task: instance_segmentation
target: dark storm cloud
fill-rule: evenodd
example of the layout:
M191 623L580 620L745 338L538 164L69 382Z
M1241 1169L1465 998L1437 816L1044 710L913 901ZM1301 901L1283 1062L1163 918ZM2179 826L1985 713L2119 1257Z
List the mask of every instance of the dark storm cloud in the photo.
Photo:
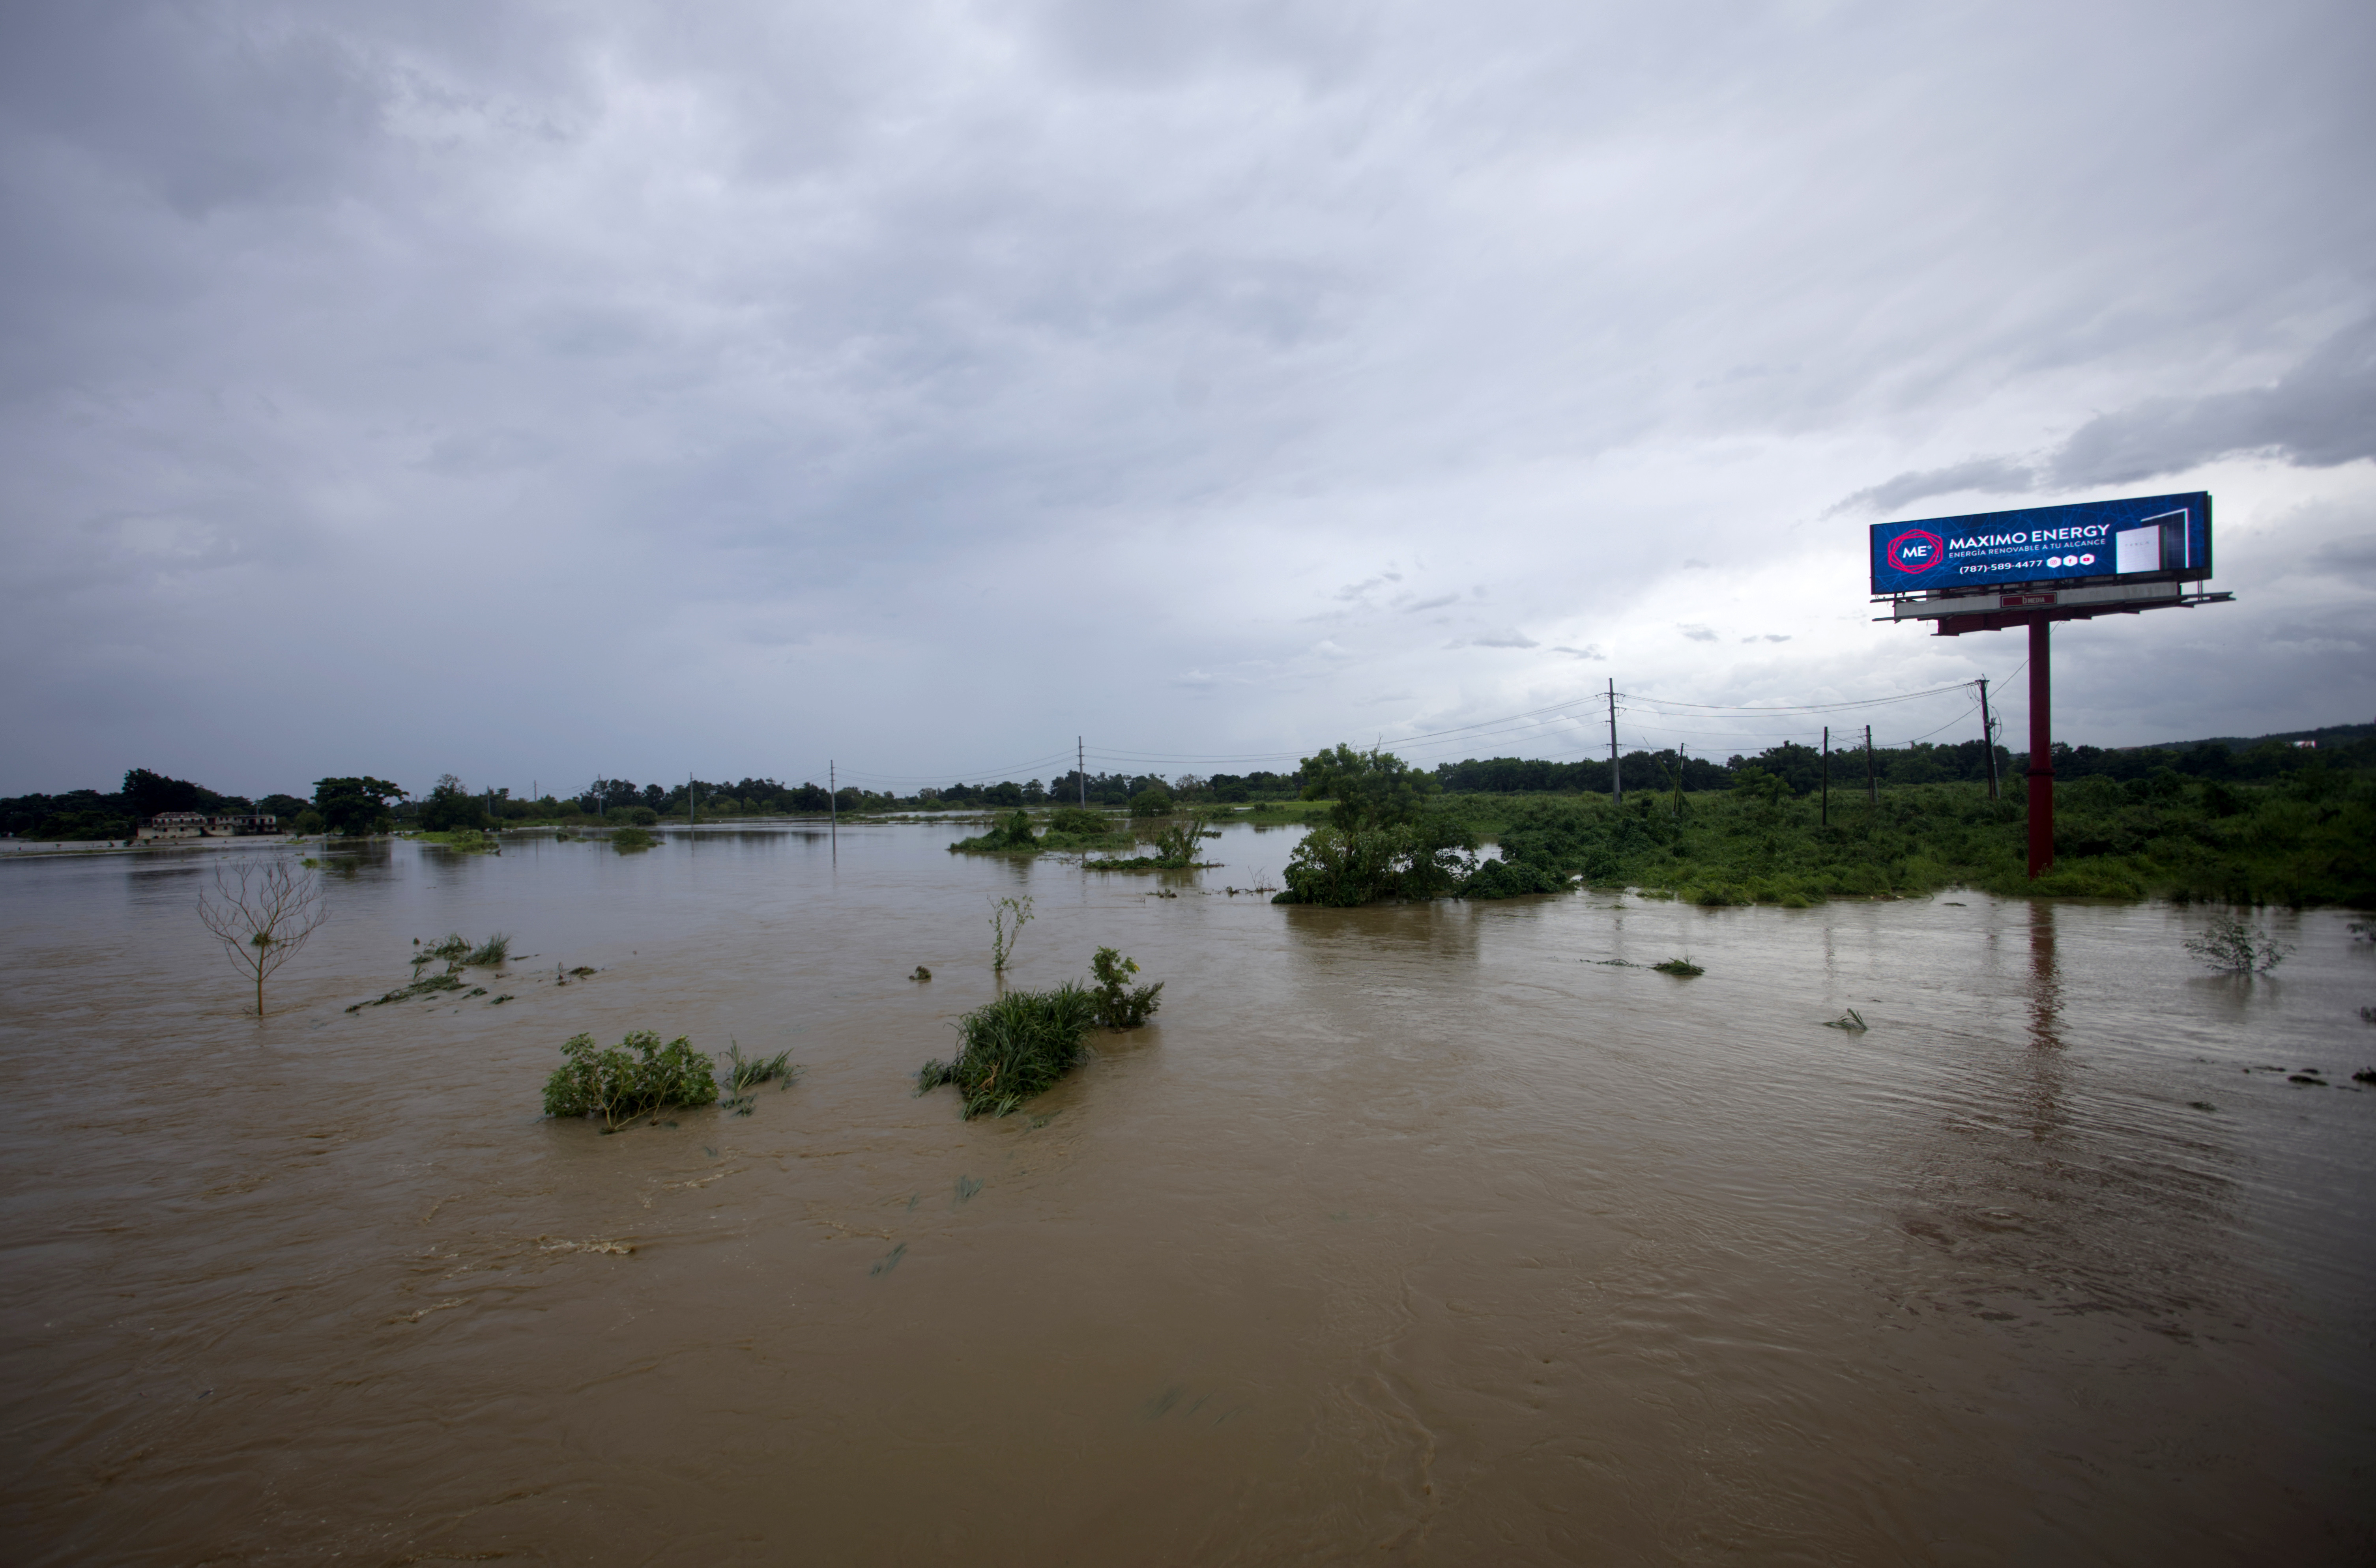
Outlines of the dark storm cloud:
M1978 457L1944 468L1903 473L1847 497L1833 510L1893 511L1932 496L1970 492L1997 494L2132 483L2190 469L2238 454L2263 454L2302 468L2326 468L2376 456L2376 317L2335 333L2273 385L2190 398L2156 397L2086 422L2047 457L2032 464L2007 457Z

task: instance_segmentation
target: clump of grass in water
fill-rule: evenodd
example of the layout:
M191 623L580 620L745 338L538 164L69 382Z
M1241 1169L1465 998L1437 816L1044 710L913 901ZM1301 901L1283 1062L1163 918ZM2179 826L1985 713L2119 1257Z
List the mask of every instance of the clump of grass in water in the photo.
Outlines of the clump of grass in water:
M506 933L497 932L493 934L478 947L469 952L461 960L465 966L495 968L505 962L513 938Z
M739 1041L730 1039L730 1054L725 1064L728 1087L736 1094L767 1082L780 1080L782 1088L789 1088L801 1071L790 1063L788 1051L767 1057L746 1057L740 1051Z
M2226 972L2248 974L2269 972L2289 954L2290 947L2273 939L2258 926L2237 917L2216 918L2202 934L2185 940L2184 948L2208 968Z
M659 843L659 837L638 826L622 826L611 835L611 844L614 850L624 853L647 849Z
M964 1016L956 1025L962 1045L954 1062L929 1061L917 1074L918 1094L947 1083L958 1087L963 1117L1004 1116L1049 1087L1087 1054L1086 1035L1098 1023L1099 998L1075 982L1045 992L1012 992Z
M1823 1026L1848 1032L1863 1033L1868 1031L1869 1027L1854 1008L1847 1008L1840 1018L1827 1022Z
M719 1097L711 1059L693 1050L684 1036L662 1045L656 1031L630 1032L617 1047L600 1048L588 1032L574 1036L561 1048L566 1061L547 1081L542 1100L546 1115L567 1118L600 1115L609 1134L638 1117L674 1105L695 1107L714 1103Z
M413 980L410 985L391 991L377 998L348 1007L346 1012L356 1013L367 1006L375 1006L402 1002L425 994L461 989L462 981L450 971Z
M1705 972L1705 968L1694 963L1687 957L1677 957L1651 966L1657 971L1684 978L1700 976Z

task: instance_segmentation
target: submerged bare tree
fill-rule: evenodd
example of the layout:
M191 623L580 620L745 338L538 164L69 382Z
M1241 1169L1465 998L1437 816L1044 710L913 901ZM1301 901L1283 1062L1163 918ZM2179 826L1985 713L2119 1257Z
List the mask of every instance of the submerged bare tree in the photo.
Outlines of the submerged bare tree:
M256 1016L264 1016L266 981L283 963L292 958L329 915L319 881L285 859L232 868L218 865L213 889L200 894L199 915L206 927L223 945L235 965L254 978Z

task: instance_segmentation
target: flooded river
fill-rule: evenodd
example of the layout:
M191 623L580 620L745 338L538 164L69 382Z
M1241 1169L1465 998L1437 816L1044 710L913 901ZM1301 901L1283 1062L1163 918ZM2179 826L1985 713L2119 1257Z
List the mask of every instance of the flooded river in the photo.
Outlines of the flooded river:
M332 921L280 976L261 1025L193 914L207 851L0 864L8 985L1 1022L6 1558L14 1564L524 1561L639 1563L2351 1562L2376 1551L2376 1097L2349 1075L2376 1062L2376 952L2334 914L2268 917L2298 952L2248 984L2202 974L2180 946L2204 912L1985 898L1708 911L1606 895L1328 911L1222 891L1283 867L1294 832L1229 828L1218 870L1166 880L947 855L952 828L887 824L840 832L706 830L638 856L533 837L483 859L400 842L334 862ZM1166 984L1161 1014L1014 1118L962 1123L951 1089L912 1097L914 1068L952 1050L951 1019L992 995L990 899L1033 897L1014 980L1050 985L1115 944ZM707 1109L614 1136L540 1119L539 1089L566 1036L649 1028L715 1051L790 1050L804 1074L742 1117ZM489 994L344 1010L406 980L413 937L516 935ZM1707 972L1681 980L1642 966L1686 953ZM1823 1028L1853 1006L1870 1032Z

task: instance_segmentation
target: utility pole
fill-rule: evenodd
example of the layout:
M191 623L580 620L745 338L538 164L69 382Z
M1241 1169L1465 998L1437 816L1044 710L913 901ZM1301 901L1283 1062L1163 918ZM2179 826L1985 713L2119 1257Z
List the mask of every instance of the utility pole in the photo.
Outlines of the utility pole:
M1987 677L1978 678L1978 683L1983 718L1983 734L1988 799L1994 800L1999 797L1999 790L1992 722L1990 711Z
M1611 765L1612 801L1614 805L1622 807L1622 766L1618 747L1613 685L1613 677L1609 680L1608 698L1610 761Z
M1865 729L1865 751L1868 766L1869 804L1877 807L1877 779L1871 726L1867 725Z
M1683 805L1684 775L1687 763L1687 748L1679 744L1677 753L1678 758L1675 779L1674 816L1679 822L1682 816Z
M1076 780L1080 806L1086 808L1085 743L1081 736L1076 735Z
M695 775L689 769L688 778L688 825L690 828L697 826L696 783Z
M1821 771L1821 825L1828 826L1828 783L1829 776L1828 725L1824 728Z
M829 812L829 833L838 846L838 783L835 762L829 758L828 778Z

